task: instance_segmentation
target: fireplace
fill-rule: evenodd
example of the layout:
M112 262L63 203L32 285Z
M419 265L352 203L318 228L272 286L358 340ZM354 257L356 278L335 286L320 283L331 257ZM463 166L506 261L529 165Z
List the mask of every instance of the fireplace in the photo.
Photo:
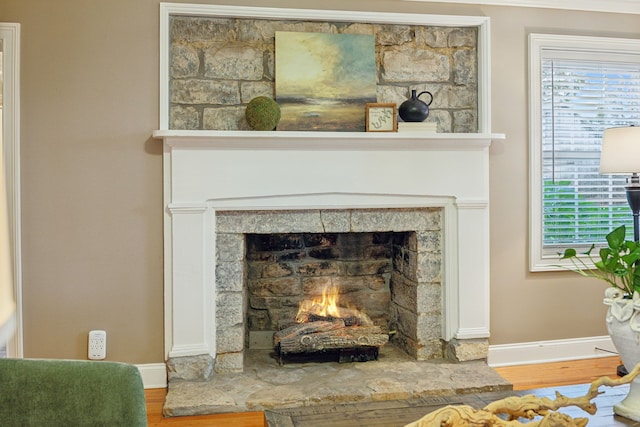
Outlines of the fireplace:
M417 324L418 307L411 303L414 290L420 287L417 274L418 244L416 232L372 232L257 234L246 234L247 334L249 348L275 348L281 364L290 361L336 361L344 362L377 360L380 348L388 343L390 337L398 344L414 343L414 347L406 347L407 354L417 349L419 334L413 326ZM439 267L431 279L438 290L431 305L436 316L440 314ZM437 241L438 230L433 230L430 241ZM438 258L438 252L432 251L431 256ZM440 351L435 357L443 357Z
M361 209L280 211L221 211L215 228L217 236L236 243L224 249L225 243L218 240L225 256L217 258L216 271L220 273L216 278L219 298L216 333L220 341L227 344L234 340L236 345L218 346L218 357L243 359L242 351L261 339L248 339L243 347L239 337L245 329L247 338L263 336L263 345L273 345L273 334L296 318L300 302L321 295L330 283L342 297L342 303L371 318L371 323L386 332L393 331L393 342L418 360L442 358L442 291L441 232L442 210L437 208L396 208L378 209ZM229 312L229 302L234 296L243 300L245 325L238 322L241 318ZM228 291L228 283L238 283L238 287Z
M247 288L248 292L247 323L249 335L274 332L291 325L314 321L318 318L339 318L361 320L357 323L377 326L389 331L392 281L392 271L397 277L400 273L399 263L406 264L405 254L409 240L416 240L407 233L383 232L356 233L298 233L276 234L250 234L246 236L247 256ZM249 339L250 348L260 340Z
M398 339L406 344L405 350L419 360L448 356L464 361L486 358L489 330L488 149L492 136L484 134L435 134L427 137L411 134L362 134L319 132L262 132L186 131L158 131L153 135L164 139L166 220L165 225L166 352L169 359L199 355L211 355L217 372L241 371L247 343L247 318L248 302L245 260L247 234L287 233L397 233L415 240L417 254L414 260L417 273L413 280L393 282L402 302L388 312L404 323ZM397 311L406 309L413 306L414 317L398 317Z

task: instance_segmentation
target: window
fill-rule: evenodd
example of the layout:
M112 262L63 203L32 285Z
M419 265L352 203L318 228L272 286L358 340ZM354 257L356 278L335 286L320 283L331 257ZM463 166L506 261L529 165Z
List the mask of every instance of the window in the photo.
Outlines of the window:
M530 34L530 207L530 269L534 271L555 270L560 263L558 253L567 247L588 249L593 242L605 242L605 235L616 226L628 224L629 238L632 238L632 216L626 200L624 176L601 175L598 170L603 129L620 126L640 125L640 40Z

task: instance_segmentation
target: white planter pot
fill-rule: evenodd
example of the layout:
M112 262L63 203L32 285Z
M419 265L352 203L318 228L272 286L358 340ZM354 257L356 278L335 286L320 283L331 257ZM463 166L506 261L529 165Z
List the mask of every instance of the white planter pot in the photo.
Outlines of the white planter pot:
M640 298L636 292L633 299L624 299L624 294L616 288L608 288L605 292L604 304L609 306L606 318L608 331L625 367L630 370L640 362ZM619 415L640 422L640 378L636 378L630 384L629 394L619 403L614 406L614 412Z

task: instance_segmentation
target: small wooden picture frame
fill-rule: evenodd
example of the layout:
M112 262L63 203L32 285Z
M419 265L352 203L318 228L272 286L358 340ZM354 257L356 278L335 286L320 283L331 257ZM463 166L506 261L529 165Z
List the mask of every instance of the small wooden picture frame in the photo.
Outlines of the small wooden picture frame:
M397 108L395 103L367 103L365 106L365 110L366 132L397 132Z

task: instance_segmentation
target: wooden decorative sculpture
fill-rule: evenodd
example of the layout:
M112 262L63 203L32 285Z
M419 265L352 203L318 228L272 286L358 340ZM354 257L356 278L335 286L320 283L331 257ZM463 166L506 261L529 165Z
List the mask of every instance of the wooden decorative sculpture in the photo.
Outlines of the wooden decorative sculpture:
M588 418L573 418L563 413L553 412L563 407L575 406L592 415L596 413L597 407L591 400L601 394L598 390L601 385L611 387L631 383L640 373L640 363L635 368L624 377L616 379L608 377L601 377L592 382L588 392L583 396L573 398L564 396L557 391L555 400L528 395L520 397L513 396L493 402L481 409L476 409L466 405L447 406L428 414L419 420L409 424L404 427L516 427L520 426L535 427L585 427L588 422ZM542 416L540 420L525 422L517 421L521 418L532 420L538 416ZM499 415L507 415L506 419L500 418Z

